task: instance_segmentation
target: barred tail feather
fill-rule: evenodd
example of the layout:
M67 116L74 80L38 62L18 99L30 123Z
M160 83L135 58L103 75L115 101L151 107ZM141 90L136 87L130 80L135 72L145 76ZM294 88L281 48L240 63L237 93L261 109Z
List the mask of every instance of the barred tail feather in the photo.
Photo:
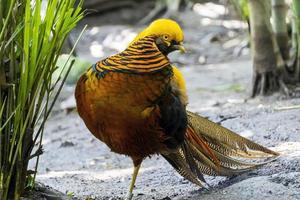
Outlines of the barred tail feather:
M275 159L279 154L273 151L235 133L215 123L192 112L188 112L188 126L185 137L185 140L177 151L167 154L163 154L163 156L183 177L200 186L205 184L204 174L216 176L230 176L235 175L254 169Z

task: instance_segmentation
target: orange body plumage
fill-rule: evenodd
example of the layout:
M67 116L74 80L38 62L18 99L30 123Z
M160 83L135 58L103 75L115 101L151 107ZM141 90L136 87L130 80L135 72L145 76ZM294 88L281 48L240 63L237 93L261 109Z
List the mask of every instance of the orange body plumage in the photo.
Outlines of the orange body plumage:
M77 101L78 112L84 120L90 131L99 139L108 145L114 152L127 155L133 158L134 162L137 163L147 156L167 150L165 142L168 137L159 123L160 115L160 109L158 104L167 104L175 94L176 98L184 95L174 93L177 89L177 83L173 78L173 70L167 58L161 54L153 42L153 38L147 38L147 41L152 43L145 45L143 40L136 43L136 47L130 47L120 54L98 63L79 79L75 94ZM117 65L118 69L115 71L107 65ZM142 60L140 54L147 54L147 52L152 52ZM183 110L185 106L185 102L179 102ZM134 55L127 56L127 60L121 60L129 53ZM98 75L107 70L102 78ZM132 67L128 66L127 61L134 65ZM153 64L149 64L150 59ZM128 70L126 71L117 71L119 70ZM133 52L137 52L135 56Z

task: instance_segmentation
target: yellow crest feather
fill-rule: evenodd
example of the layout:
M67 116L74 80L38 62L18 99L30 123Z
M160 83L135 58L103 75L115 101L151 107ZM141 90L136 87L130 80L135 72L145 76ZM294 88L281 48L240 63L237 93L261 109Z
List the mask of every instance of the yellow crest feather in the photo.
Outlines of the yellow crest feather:
M170 38L170 40L174 40L178 42L182 42L184 39L184 35L182 30L178 23L172 20L168 19L160 19L153 21L148 27L138 34L134 40L130 43L130 45L140 39L147 36L154 35L162 36L163 35L168 35Z

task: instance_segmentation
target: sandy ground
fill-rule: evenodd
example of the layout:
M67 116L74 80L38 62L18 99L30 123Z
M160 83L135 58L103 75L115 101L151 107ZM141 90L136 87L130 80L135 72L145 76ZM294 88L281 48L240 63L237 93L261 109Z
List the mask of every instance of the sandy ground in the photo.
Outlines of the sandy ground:
M136 184L134 199L208 199L255 199L259 200L272 199L300 199L300 109L292 107L300 104L300 98L286 98L278 94L263 98L249 99L249 91L251 84L251 63L248 49L241 49L246 38L245 34L234 26L229 28L220 25L218 20L214 20L211 24L205 24L202 17L193 22L202 25L194 26L190 19L194 15L185 15L186 23L184 27L186 34L186 45L189 50L187 55L173 54L170 59L180 67L186 79L189 97L189 110L199 113L214 121L222 121L222 125L231 129L242 135L281 153L280 157L277 161L270 163L255 171L232 178L216 177L206 177L211 187L209 191L199 188L180 177L164 159L158 156L146 159L143 163ZM62 93L49 122L47 123L43 141L44 153L41 157L37 181L42 183L63 193L72 193L74 199L84 199L89 196L95 199L121 199L126 195L132 171L132 163L128 157L112 153L107 147L91 135L76 112L66 113L60 109L60 103L72 96L74 86L67 86ZM140 28L134 28L126 26L102 26L90 28L79 45L79 56L93 62L101 58L121 50ZM237 26L244 26L238 22ZM242 54L241 58L236 56Z

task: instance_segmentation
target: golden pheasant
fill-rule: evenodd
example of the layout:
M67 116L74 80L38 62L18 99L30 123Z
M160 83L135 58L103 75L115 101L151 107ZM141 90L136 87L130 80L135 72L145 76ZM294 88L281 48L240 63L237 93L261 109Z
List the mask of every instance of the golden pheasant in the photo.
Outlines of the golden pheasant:
M127 199L131 199L133 195L133 189L140 165L145 158L153 154L161 154L183 177L200 186L206 184L202 174L226 176L235 175L258 166L245 161L244 159L268 158L277 156L277 153L251 141L227 129L196 114L186 110L187 102L187 97L184 79L180 71L171 64L167 56L171 52L177 50L185 51L182 45L184 37L183 31L177 23L168 19L160 19L151 23L149 27L142 31L124 51L96 63L82 75L77 84L75 94L79 114L92 134L107 145L114 152L129 156L133 159L134 169Z

